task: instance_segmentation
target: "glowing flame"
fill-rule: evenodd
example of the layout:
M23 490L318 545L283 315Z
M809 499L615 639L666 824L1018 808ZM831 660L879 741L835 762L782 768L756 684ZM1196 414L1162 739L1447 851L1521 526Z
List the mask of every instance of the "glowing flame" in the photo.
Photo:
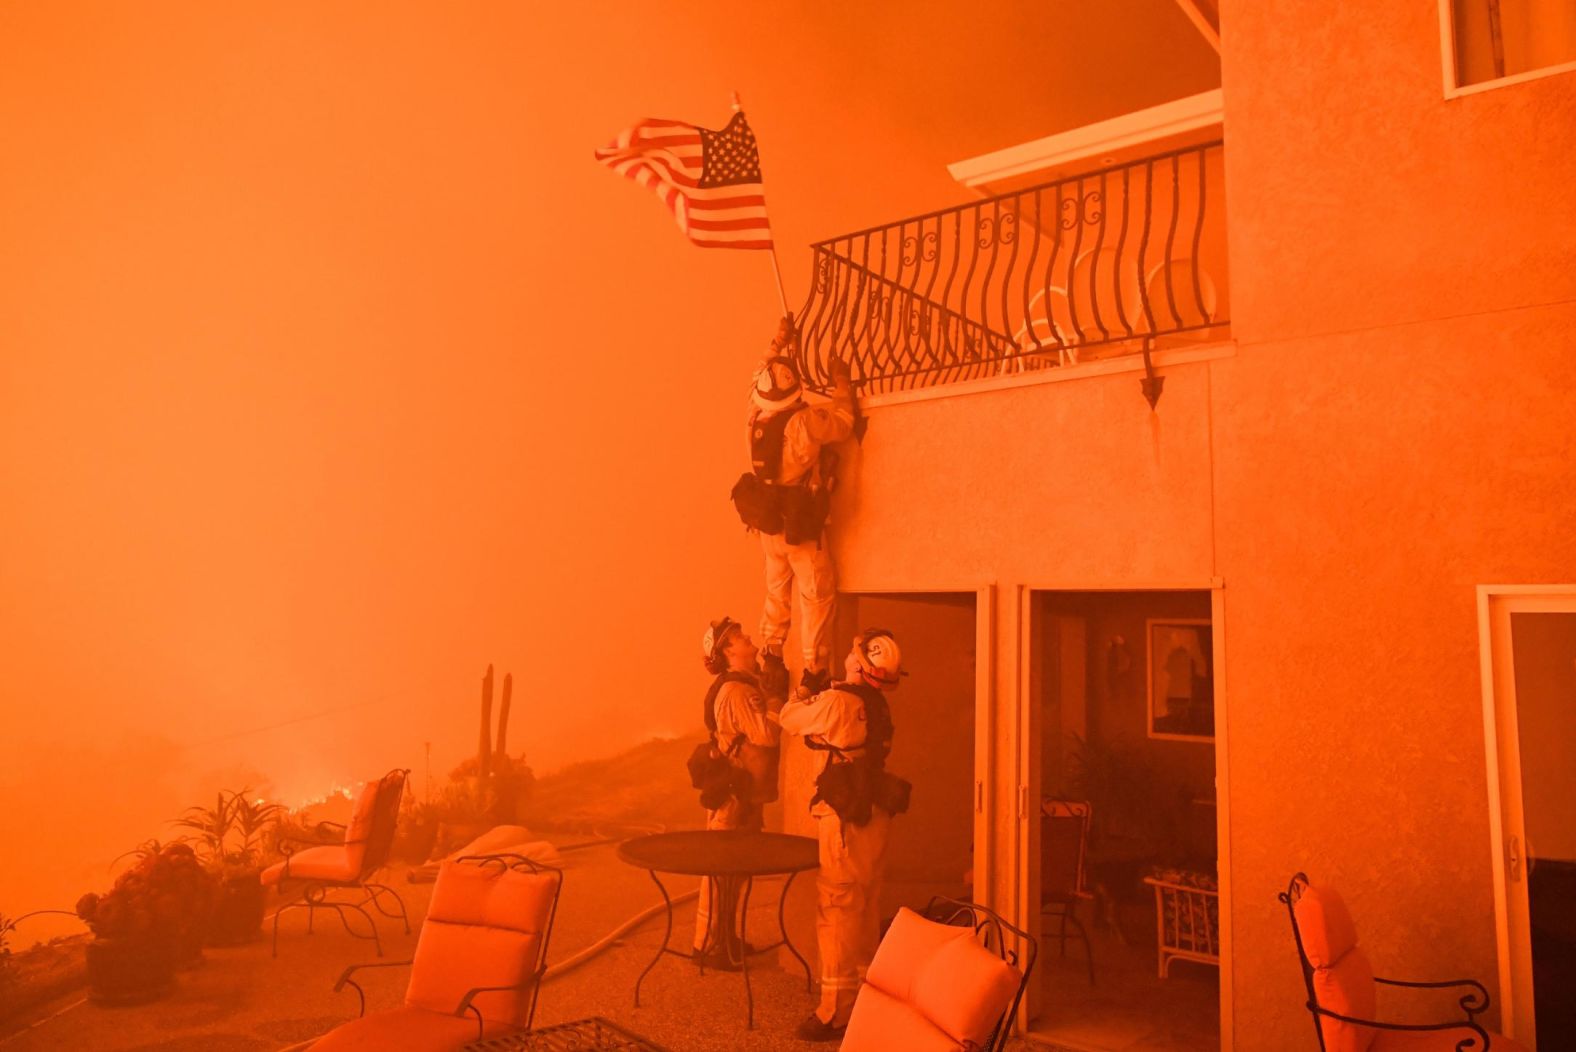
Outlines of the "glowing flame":
M353 785L346 785L336 781L328 789L319 795L300 798L292 805L287 805L287 810L293 814L299 813L314 807L322 805L337 797L348 801L353 799L356 792L364 783L357 783Z

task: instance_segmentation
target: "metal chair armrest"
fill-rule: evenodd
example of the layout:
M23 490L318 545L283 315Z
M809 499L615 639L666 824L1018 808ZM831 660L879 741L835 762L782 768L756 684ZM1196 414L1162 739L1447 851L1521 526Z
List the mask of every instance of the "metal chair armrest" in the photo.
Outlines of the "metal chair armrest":
M362 969L373 968L379 968L402 967L411 965L413 960L390 962L369 962L348 966L341 974L333 986L333 992L340 993L347 984L356 990L359 1002L358 1016L365 1015L365 997L363 989L351 977L353 973Z
M1421 1032L1433 1032L1458 1029L1472 1031L1471 1035L1456 1042L1456 1052L1488 1052L1490 1045L1489 1035L1483 1027L1471 1020L1458 1020L1427 1024L1415 1024L1393 1023L1343 1015L1309 1002L1307 1006L1316 1017L1326 1017L1370 1029Z
M1391 986L1424 989L1443 989L1469 987L1472 991L1459 998L1458 1003L1470 1019L1487 1010L1490 1005L1490 995L1482 983L1469 978L1439 981L1412 981L1393 979L1375 976L1375 982Z
M484 1020L479 1010L472 1003L475 997L482 993L491 992L527 992L540 983L543 972L539 970L524 982L512 985L472 988L466 993L453 1014L461 1017L468 1011L475 1015L478 1026L478 1038L485 1037Z

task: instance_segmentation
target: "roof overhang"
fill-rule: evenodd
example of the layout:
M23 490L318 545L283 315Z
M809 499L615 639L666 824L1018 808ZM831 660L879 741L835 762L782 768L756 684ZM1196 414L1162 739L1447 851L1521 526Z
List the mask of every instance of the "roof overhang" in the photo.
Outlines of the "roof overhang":
M1006 193L1174 150L1221 139L1223 132L1223 102L1221 89L1213 90L1120 116L949 165L948 170L955 180L988 195Z

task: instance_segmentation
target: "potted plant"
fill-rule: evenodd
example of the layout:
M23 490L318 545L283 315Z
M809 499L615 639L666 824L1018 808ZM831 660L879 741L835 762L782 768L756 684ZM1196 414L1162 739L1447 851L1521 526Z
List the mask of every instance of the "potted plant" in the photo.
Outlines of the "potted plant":
M217 882L216 900L207 926L205 942L211 946L227 946L247 942L259 934L265 910L265 896L259 877L265 863L268 840L284 811L283 806L254 799L249 788L216 794L215 808L191 807L175 824L195 831L189 838L207 871Z
M172 990L174 968L184 960L201 959L201 939L214 899L215 881L203 868L189 844L148 842L136 851L138 862L117 878L110 891L103 895L87 894L78 901L76 911L94 933L96 939L87 946L87 967L91 1000L107 1004L132 1004L157 999Z
M436 846L441 816L439 809L433 805L415 800L414 794L407 794L402 804L392 851L394 857L412 865L420 865L431 858Z

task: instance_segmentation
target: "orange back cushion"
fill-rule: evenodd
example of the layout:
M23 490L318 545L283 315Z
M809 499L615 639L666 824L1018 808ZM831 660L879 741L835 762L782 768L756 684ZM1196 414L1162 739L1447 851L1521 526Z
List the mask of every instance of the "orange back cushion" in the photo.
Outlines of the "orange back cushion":
M1330 888L1308 886L1295 905L1295 917L1304 952L1314 969L1313 978L1314 995L1320 1007L1342 1015L1371 1019L1376 1018L1377 1000L1373 972L1365 954L1358 947L1355 925L1342 897ZM1327 1052L1367 1052L1375 1037L1376 1030L1322 1017L1320 1023Z
M441 1012L453 1012L467 991L476 987L519 986L519 991L482 994L473 1002L486 1020L524 1026L529 1009L531 992L559 883L555 875L502 871L498 865L447 862L442 865L417 947L405 1004Z
M900 908L879 945L867 972L867 981L902 1001L914 1001L914 985L922 967L936 952L949 943L971 938L971 930L929 920L905 907Z
M867 986L885 996L871 999L882 1007L879 1014L889 1021L908 1011L917 1015L906 1024L923 1031L931 1027L955 1047L968 1042L983 1044L1018 989L1020 973L978 943L971 928L932 922L905 908L900 910L881 943L867 973ZM867 994L862 991L854 1011L858 1017ZM849 1029L856 1037L865 1027L856 1029L852 1020Z
M1376 988L1370 963L1361 949L1353 947L1336 964L1315 969L1313 979L1315 997L1321 1007L1344 1016L1375 1019L1377 1010ZM1368 1052L1377 1032L1372 1029L1324 1017L1319 1021L1323 1032L1326 1052Z
M381 781L374 779L363 784L356 795L346 833L347 858L352 866L359 871L370 834Z

